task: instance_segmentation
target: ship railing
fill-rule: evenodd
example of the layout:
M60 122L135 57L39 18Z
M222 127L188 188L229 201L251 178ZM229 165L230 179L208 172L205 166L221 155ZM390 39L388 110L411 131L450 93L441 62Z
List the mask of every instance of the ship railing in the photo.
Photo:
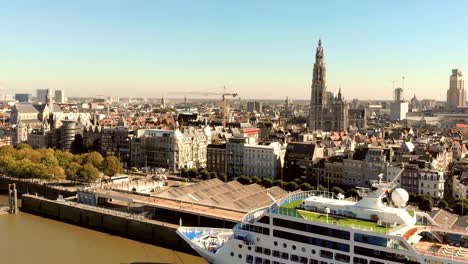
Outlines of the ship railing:
M193 238L197 238L201 236L202 235L216 235L227 232L232 233L232 230L230 229L210 228L198 227L179 227L180 232L185 233L189 233L191 232L196 233L200 233L200 235Z
M292 193L290 193L286 196L280 199L276 204L280 207L292 202L300 200L304 200L312 196L319 196L332 199L337 199L333 192L324 191L316 190L310 190L312 191L307 191Z
M246 222L253 223L257 218L261 218L266 210L268 210L269 206L264 206L266 207L257 208L249 212L243 217L242 222Z
M282 215L298 218L304 219L313 222L317 222L336 226L346 228L358 229L361 230L382 233L389 234L392 228L383 226L384 227L376 226L375 228L371 226L351 223L345 223L337 221L333 219L334 215L330 215L330 219L327 220L327 217L323 217L309 216L306 214L301 214L298 210L291 208L279 207L277 214ZM382 232L382 228L386 228L386 232Z
M416 249L416 251L422 254L427 256L431 256L439 258L444 260L448 260L447 259L459 261L464 263L468 263L468 257L464 256L458 256L451 254L446 254L434 251L420 249Z

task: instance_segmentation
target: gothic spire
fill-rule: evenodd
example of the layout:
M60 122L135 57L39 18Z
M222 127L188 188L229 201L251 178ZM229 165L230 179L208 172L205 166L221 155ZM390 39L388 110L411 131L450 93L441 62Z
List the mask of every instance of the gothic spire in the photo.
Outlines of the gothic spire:
M323 48L321 39L319 39L319 40L316 52L316 63L320 63L319 64L323 63Z

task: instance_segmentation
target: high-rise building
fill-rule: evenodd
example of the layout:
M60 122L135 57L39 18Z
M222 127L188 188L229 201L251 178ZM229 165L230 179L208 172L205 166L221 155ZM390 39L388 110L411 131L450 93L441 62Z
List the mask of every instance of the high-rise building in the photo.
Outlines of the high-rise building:
M458 107L462 107L466 105L466 92L464 88L464 81L463 76L461 70L457 69L452 69L452 74L450 77L450 84L449 88L447 92L447 107L450 109L455 109Z
M401 88L396 88L394 91L394 102L391 103L390 108L390 119L396 121L400 121L406 119L406 116L409 110L409 104L408 102L404 100L403 93L403 89Z
M258 112L256 113L262 112L262 103L257 101L253 101L251 102L247 102L247 111L250 112Z
M31 98L31 94L22 93L20 94L15 94L15 100L16 100L21 103L21 102L25 103L23 102L30 102Z
M36 101L39 103L45 103L47 102L47 98L49 95L50 89L46 88L48 89L37 89L36 97Z
M65 94L64 90L56 90L55 93L55 102L58 103L65 103Z
M326 90L326 69L324 59L324 52L321 40L319 40L318 46L316 52L316 59L313 71L313 77L311 89L311 96L308 126L310 130L343 131L348 129L348 111L349 107L342 96L340 89L336 97L332 98L329 98L330 94Z

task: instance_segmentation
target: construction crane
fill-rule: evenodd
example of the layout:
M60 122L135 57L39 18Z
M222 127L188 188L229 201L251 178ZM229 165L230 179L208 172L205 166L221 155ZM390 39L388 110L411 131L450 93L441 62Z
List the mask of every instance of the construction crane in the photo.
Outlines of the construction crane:
M222 93L208 92L199 91L187 92L170 92L167 94L181 94L185 95L189 94L196 95L203 95L207 96L212 95L221 95L222 97L221 105L222 111L222 126L226 128L227 108L227 98L230 97L234 97L238 96L238 93L228 93L226 92L226 88L224 85Z

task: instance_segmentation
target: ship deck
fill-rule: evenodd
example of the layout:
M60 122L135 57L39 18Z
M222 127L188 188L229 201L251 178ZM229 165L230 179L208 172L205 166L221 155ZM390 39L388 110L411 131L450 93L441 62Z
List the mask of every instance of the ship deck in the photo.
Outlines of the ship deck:
M286 215L304 219L312 222L316 222L325 223L347 228L358 229L362 230L375 232L380 233L388 233L393 227L380 226L376 222L365 220L353 218L336 216L337 215L328 215L321 213L298 209L296 208L305 200L296 200L285 204L279 207L277 213L281 215Z
M420 241L413 246L419 253L430 256L433 256L446 259L450 259L464 262L468 263L468 248L457 246L451 246L447 244L443 244L439 243L424 241Z

